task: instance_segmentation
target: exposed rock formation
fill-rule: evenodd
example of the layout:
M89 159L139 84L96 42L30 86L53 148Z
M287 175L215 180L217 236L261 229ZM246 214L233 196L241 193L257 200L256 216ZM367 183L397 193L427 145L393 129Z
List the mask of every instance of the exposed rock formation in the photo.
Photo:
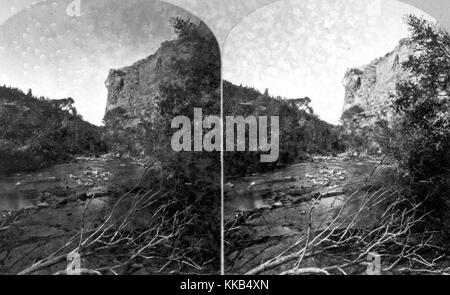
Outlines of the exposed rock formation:
M413 52L409 44L407 39L403 39L393 51L373 61L367 65L357 68L349 69L345 75L343 82L345 89L345 94L343 114L341 119L344 127L344 132L348 135L361 137L357 141L366 149L378 150L378 146L373 140L371 133L376 123L380 119L384 119L388 122L392 121L392 114L390 110L390 104L393 98L396 94L396 84L400 81L408 78L409 74L402 65Z
M159 87L163 82L176 79L176 74L171 71L171 67L177 59L184 58L189 55L189 48L176 40L171 42L164 42L158 51L154 54L144 59L137 62L131 66L119 69L111 69L105 84L108 89L108 96L106 108L106 114L116 109L120 109L125 112L128 119L123 126L130 127L135 127L149 115L153 117L157 114L157 104L159 100Z
M196 29L196 37L163 42L160 47L154 54L127 67L110 70L109 75L105 83L108 91L105 119L108 134L117 135L128 138L123 139L122 145L130 145L120 152L136 154L143 152L144 147L141 139L148 136L148 130L158 128L157 125L162 122L160 105L165 102L173 100L173 95L164 95L161 90L168 85L172 87L189 88L185 81L192 78L191 73L194 67L198 65L198 50L199 44L217 44L212 33L204 23L200 23ZM200 85L190 92L193 96L195 91L200 90L204 86ZM219 52L217 48L206 46L207 50ZM218 70L217 72L204 73L211 76L219 74ZM205 59L205 63L210 62ZM210 95L205 92L205 96ZM183 95L179 93L175 95Z
M129 117L138 118L146 115L155 111L159 96L159 86L166 82L173 82L179 80L175 65L181 60L187 60L193 56L193 51L195 48L191 43L183 40L175 40L163 42L155 54L137 62L130 66L119 69L114 69L110 70L109 75L105 83L108 90L108 96L106 108L106 113L118 108L124 109ZM199 27L199 31L206 35L213 35L203 22Z
M402 63L406 61L412 52L405 38L394 50L383 57L377 59L365 66L348 70L344 78L343 82L345 89L344 112L355 106L359 106L365 111L366 115L375 115L385 110L392 96L395 96L395 88L398 81L408 77L408 73L402 68Z

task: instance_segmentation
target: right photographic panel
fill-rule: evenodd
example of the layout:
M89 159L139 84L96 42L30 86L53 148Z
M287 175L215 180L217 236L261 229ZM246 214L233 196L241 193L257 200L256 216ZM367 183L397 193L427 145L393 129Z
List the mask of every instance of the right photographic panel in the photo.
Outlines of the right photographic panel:
M224 174L224 261L226 274L272 275L277 274L369 274L444 274L450 265L447 256L449 232L450 151L450 36L433 17L407 4L391 0L284 0L262 7L246 17L232 30L223 48Z

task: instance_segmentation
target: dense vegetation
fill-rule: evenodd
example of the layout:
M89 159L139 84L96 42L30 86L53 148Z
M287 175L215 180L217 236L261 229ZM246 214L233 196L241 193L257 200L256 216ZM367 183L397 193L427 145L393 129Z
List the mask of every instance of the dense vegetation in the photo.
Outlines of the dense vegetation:
M101 140L101 129L83 120L74 107L74 100L70 98L57 100L51 100L43 98L37 98L32 95L31 90L26 94L18 89L2 86L0 90L0 174L34 170L45 167L58 162L68 160L78 154L97 154L105 152L105 146Z
M396 85L396 92L387 103L388 107L385 112L380 114L376 117L368 118L363 109L357 105L343 112L341 121L343 122L341 138L347 149L370 153L381 153L397 165L404 181L403 186L407 190L403 192L416 202L422 204L419 208L425 212L432 212L429 220L431 224L442 229L442 224L448 232L450 180L450 78L449 74L450 66L450 35L437 25L414 15L409 15L405 19L410 31L410 37L404 40L414 53L410 55L407 61L402 64L403 69L410 73L409 77L398 81ZM390 116L386 116L386 112L390 112ZM360 122L370 122L365 125Z
M450 77L450 37L448 33L436 25L410 14L406 19L411 34L410 41L416 54L410 56L403 66L412 73L414 78L399 82L397 86L397 95L393 102L393 106L398 120L390 130L391 139L389 149L405 174L410 194L419 202L423 202L422 209L433 212L432 221L438 226L445 225L448 231L450 184Z
M197 25L186 19L177 17L169 19L177 38L171 42L174 47L183 49L184 57L174 56L172 62L165 65L166 69L174 78L159 85L157 110L140 116L137 126L123 127L130 116L125 109L117 108L107 113L104 119L107 132L106 139L111 150L119 153L135 155L143 153L155 163L159 163L157 173L153 172L153 179L175 202L166 216L189 209L187 213L192 220L191 224L187 224L179 239L174 244L175 249L184 249L185 255L197 263L209 261L209 266L213 265L214 271L219 271L220 235L220 175L221 169L220 152L174 152L171 146L172 135L178 130L171 127L172 119L177 116L185 116L193 120L194 108L201 108L204 116L214 115L220 117L220 50L215 38L203 22Z
M278 166L282 166L290 164L296 161L307 159L310 154L330 154L340 152L344 149L343 145L340 143L336 127L321 120L315 115L311 106L310 107L311 99L307 97L296 99L284 99L280 97L275 98L269 95L268 91L261 93L253 88L238 86L226 81L224 83L224 116L279 116L280 149L280 153L278 161L271 163L260 163L260 152L226 152L224 157L225 175L229 177L256 172L263 172L274 168Z
M362 122L367 119L367 115L365 113L363 108L358 105L356 105L344 111L341 117L341 121L342 125L340 129L340 137L347 151L368 154L376 154L379 146L374 136L376 133L376 125L369 124L363 125Z
M201 261L214 261L214 270L219 271L220 235L220 190L221 168L219 152L174 152L170 145L172 136L176 130L170 127L172 119L177 116L188 116L192 121L194 108L202 108L204 116L211 115L220 116L220 87L221 83L220 64L220 52L218 44L214 36L204 24L194 25L188 20L176 17L170 20L180 43L184 42L193 48L193 55L188 59L178 60L172 67L177 73L180 80L164 83L160 88L161 102L159 106L162 118L161 125L156 127L148 138L153 139L162 138L161 144L156 150L154 144L146 146L157 152L158 158L162 163L163 169L171 174L169 181L171 186L187 205L193 205L192 215L197 216L192 226L188 227L184 247L193 250L193 257L198 255Z

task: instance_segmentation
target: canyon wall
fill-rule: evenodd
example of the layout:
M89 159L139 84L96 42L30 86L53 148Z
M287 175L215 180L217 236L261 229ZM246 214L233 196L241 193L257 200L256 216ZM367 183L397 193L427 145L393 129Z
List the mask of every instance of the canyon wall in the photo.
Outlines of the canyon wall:
M348 137L347 141L353 141L349 144L351 149L361 149L365 152L379 152L379 145L374 137L376 132L377 124L381 119L390 124L395 120L390 105L396 94L396 84L400 81L408 78L410 74L402 65L413 52L411 48L408 44L408 39L403 39L395 49L384 56L374 60L367 65L356 68L349 69L346 73L342 83L345 88L345 92L343 113L341 119L344 135Z

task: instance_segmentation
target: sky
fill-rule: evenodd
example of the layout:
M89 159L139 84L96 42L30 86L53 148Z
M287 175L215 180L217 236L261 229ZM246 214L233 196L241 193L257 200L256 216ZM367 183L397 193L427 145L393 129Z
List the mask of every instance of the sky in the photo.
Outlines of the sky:
M173 5L153 0L0 0L0 84L17 87L25 91L32 89L34 95L56 99L70 97L74 98L79 113L89 122L100 125L105 111L107 91L104 83L110 69L127 66L154 53L162 42L174 38L173 31L168 22L171 16L179 15L198 21L193 15ZM243 20L231 31L223 49L223 78L235 83L254 87L262 91L267 87L271 95L292 98L309 96L316 113L323 119L331 123L338 123L342 110L344 91L342 80L347 68L364 65L394 49L400 39L408 35L407 28L403 21L403 15L410 13L425 15L420 11L406 4L391 0L287 0L274 3L257 10ZM67 15L67 6L74 1L81 1L80 15ZM234 18L231 10L219 16L218 22L226 22L221 18Z
M135 62L152 54L159 48L162 42L176 38L168 21L171 16L180 16L199 22L194 16L184 10L170 4L151 0L80 0L80 16L77 9L66 10L74 0L0 0L0 84L19 88L25 91L32 89L34 95L57 99L71 97L75 100L75 106L84 119L99 126L104 116L107 97L107 91L105 84L109 70L131 65Z
M344 94L343 79L347 69L365 65L393 50L398 44L399 40L408 36L408 29L403 20L403 16L411 13L435 21L430 16L413 7L396 1L386 0L290 0L277 2L259 9L247 17L234 28L226 41L223 51L223 78L234 83L254 87L261 91L268 88L271 95L289 98L310 97L315 112L322 119L330 123L337 124L342 113Z

